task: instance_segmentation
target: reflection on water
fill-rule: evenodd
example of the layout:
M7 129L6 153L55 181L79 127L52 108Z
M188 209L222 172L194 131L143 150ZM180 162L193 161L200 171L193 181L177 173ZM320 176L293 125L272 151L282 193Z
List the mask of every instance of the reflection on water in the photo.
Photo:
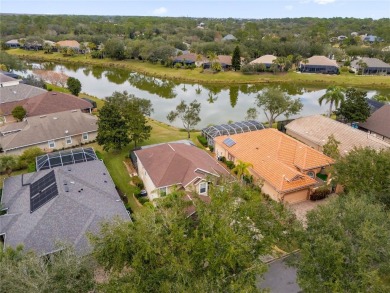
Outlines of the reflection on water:
M79 79L82 85L82 91L94 96L101 98L109 96L115 91L126 91L140 98L145 98L152 101L154 111L152 118L168 123L166 116L182 99L188 102L198 99L202 106L200 115L202 120L196 128L201 128L213 124L227 123L229 121L239 121L244 120L248 108L255 107L255 96L269 86L278 87L295 98L301 98L304 108L298 116L327 113L328 105L319 106L317 99L325 93L325 89L307 87L297 84L258 84L226 85L211 84L203 85L187 83L183 83L146 76L126 70L113 68L108 70L101 67L86 66L79 66L75 64L34 63L34 67L39 66L45 69L64 73L69 76ZM264 113L259 109L259 121L267 121ZM368 97L373 96L377 91L368 91ZM176 121L173 125L182 127L180 121ZM278 117L279 121L286 117ZM31 74L30 70L27 74Z

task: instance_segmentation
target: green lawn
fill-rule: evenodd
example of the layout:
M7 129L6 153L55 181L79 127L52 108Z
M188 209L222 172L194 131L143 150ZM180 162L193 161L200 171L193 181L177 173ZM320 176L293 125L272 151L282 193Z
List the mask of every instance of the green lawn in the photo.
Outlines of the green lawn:
M95 65L103 67L112 67L123 68L151 76L170 79L178 81L211 84L245 84L268 83L293 83L323 87L330 85L353 86L370 89L386 88L390 88L389 76L359 76L348 72L344 72L339 75L309 74L302 74L295 72L289 72L285 74L276 74L246 75L239 72L230 71L215 74L209 73L202 73L202 69L198 68L191 70L168 68L158 64L153 64L136 60L131 60L119 61L108 59L93 59L89 56L77 55L70 57L65 57L60 53L46 54L42 51L27 51L20 49L13 49L6 51L10 54L26 59L37 61L68 62L83 65Z

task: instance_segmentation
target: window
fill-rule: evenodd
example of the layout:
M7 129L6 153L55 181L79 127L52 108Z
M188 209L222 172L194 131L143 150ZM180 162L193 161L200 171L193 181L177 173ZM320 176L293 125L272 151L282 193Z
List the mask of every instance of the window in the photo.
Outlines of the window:
M83 141L84 140L88 140L88 133L83 133L82 136Z
M55 141L53 140L49 141L48 142L49 148L55 148Z
M207 182L201 182L199 185L199 194L203 194L207 193Z
M163 188L159 188L159 192L160 196L166 196L167 194L167 187L161 187Z
M307 175L312 178L315 178L315 173L313 171L309 171L308 173L307 171Z
M67 145L72 144L72 138L70 136L66 136L68 137L65 137L65 140Z

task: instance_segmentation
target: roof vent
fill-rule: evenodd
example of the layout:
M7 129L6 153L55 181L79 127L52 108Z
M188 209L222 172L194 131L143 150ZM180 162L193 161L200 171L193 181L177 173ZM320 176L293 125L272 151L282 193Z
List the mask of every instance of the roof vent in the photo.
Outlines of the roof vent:
M65 134L68 134L69 131L67 130L65 130Z
M57 120L59 118L57 117L53 117L54 120Z
M45 118L47 116L45 115L43 115L38 117L42 118Z

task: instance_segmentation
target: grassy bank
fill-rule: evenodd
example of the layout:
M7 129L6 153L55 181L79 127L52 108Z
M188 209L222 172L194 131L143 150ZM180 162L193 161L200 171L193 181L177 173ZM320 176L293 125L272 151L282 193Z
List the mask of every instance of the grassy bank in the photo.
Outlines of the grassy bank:
M111 67L122 68L137 72L151 76L185 82L204 84L244 84L273 83L292 83L324 87L331 85L352 86L369 89L390 88L390 76L360 76L346 72L338 75L308 74L302 74L295 72L291 72L280 74L275 74L246 75L239 72L230 71L215 74L209 73L203 73L200 68L189 70L169 68L158 64L153 64L136 60L117 61L109 59L92 59L90 56L78 55L70 57L65 57L60 53L46 54L42 51L27 51L20 49L12 49L7 51L8 53L23 59L34 61L48 61L61 63L68 62L83 65L88 65L99 66L107 68Z

